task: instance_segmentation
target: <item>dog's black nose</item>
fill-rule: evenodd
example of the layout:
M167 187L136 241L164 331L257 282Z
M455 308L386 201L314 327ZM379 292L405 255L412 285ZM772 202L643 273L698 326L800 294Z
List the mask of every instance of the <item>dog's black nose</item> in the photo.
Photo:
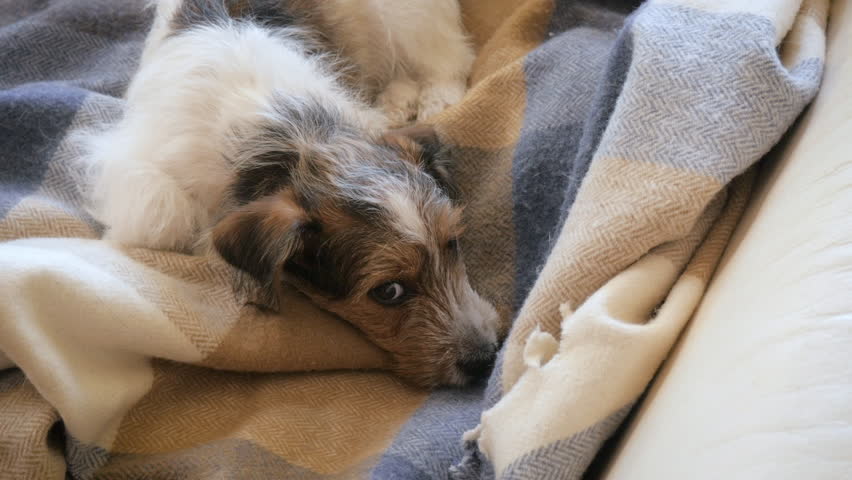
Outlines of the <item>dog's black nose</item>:
M461 359L458 363L459 369L467 376L472 379L481 379L487 376L494 367L496 355L496 346L491 346L472 352Z

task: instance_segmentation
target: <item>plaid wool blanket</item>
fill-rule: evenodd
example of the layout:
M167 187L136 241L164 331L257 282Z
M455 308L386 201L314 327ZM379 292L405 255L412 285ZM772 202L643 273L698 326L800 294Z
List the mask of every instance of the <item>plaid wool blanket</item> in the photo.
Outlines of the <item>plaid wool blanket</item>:
M579 478L647 386L697 304L749 196L753 165L773 147L814 95L821 79L827 0L652 0L642 5L628 0L462 0L465 22L479 53L465 100L434 119L438 132L451 151L468 227L462 244L472 284L496 305L511 330L488 386L427 392L408 387L383 370L387 357L344 322L318 310L295 293L279 316L240 305L230 291L230 269L219 259L140 249L117 250L100 241L101 227L87 215L80 192L83 179L74 132L116 119L122 113L122 93L135 67L151 17L142 0L0 0L0 451L0 477L20 479L197 479L230 478L522 479Z

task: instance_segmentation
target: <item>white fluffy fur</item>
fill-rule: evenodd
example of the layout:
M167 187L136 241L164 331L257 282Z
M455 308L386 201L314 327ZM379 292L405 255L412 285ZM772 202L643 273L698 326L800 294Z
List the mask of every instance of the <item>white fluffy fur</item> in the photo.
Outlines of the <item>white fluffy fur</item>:
M332 0L323 3L324 13L334 27L332 37L339 37L339 43L348 46L348 53L370 78L385 90L379 95L378 103L388 114L392 123L403 123L412 116L422 121L459 101L465 92L467 77L475 56L461 27L461 13L457 0Z
M331 0L321 4L333 30L328 34L345 48L360 69L383 90L376 102L388 115L366 105L340 85L325 63L306 55L292 32L273 31L245 23L202 27L170 37L170 21L181 0L159 0L154 25L146 43L139 70L127 91L125 116L115 125L88 138L88 162L93 178L90 195L95 217L109 227L105 239L123 245L176 250L193 248L199 236L216 217L234 172L226 160L233 155L232 132L246 132L268 111L272 94L314 98L336 107L368 133L383 129L391 122L401 122L410 117L426 118L461 99L473 55L461 29L457 0Z

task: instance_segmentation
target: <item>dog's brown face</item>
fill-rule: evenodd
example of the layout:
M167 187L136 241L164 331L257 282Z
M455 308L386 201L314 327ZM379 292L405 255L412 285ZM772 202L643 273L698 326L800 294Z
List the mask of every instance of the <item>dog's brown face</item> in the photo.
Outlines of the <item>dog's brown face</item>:
M296 147L289 131L289 148L265 149L262 155L253 152L251 161L244 163L234 184L234 209L217 224L212 235L215 247L226 260L254 278L271 295L280 282L289 282L321 307L352 323L392 356L396 373L414 383L428 387L444 384L460 385L486 376L493 364L498 344L497 315L493 307L470 288L458 242L462 230L460 209L450 200L448 181L434 133L420 128L388 133L380 140L364 141L335 125L311 125L312 134L326 126L320 138L303 139ZM270 132L264 132L264 140L269 143Z

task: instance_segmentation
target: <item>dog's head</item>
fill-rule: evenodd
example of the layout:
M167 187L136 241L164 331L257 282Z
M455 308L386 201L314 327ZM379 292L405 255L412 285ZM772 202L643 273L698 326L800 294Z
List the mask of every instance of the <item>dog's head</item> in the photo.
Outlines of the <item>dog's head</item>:
M453 203L443 152L433 131L425 127L390 132L377 139L369 139L321 115L314 118L303 112L286 112L286 118L301 126L296 133L291 129L268 128L251 142L252 153L242 162L232 191L234 208L213 228L213 242L221 257L256 280L263 290L273 296L282 281L293 285L321 307L354 324L376 344L391 353L396 373L421 386L460 385L484 377L492 367L498 345L497 312L470 287L458 242L462 231L460 208Z

